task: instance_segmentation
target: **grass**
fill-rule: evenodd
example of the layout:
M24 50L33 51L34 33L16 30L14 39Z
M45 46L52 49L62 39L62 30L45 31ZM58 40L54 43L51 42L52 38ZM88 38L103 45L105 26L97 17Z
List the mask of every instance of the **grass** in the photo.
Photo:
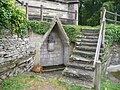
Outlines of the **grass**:
M120 84L114 83L107 79L103 77L102 76L101 85L101 90L120 90Z
M52 78L45 80L44 80L40 78L35 76L34 74L30 75L22 74L18 74L17 76L11 77L4 80L1 88L0 89L1 90L86 90L85 88L78 86L74 84L70 84L63 82L60 81L56 78ZM120 84L113 83L109 80L108 80L103 77L102 76L101 86L101 90L120 90Z
M0 89L1 90L85 90L84 88L76 85L64 83L59 81L59 80L54 78L54 79L52 78L48 80L44 80L35 76L34 74L32 75L18 74L17 76L11 77L4 80L2 85Z

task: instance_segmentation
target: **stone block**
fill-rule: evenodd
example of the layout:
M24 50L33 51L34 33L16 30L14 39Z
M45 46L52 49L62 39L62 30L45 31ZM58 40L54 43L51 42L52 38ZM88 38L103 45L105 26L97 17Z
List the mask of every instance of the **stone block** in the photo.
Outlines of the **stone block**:
M2 57L0 57L0 63L3 63L4 62L4 58Z
M4 80L7 76L6 75L2 75L1 77L0 75L0 79Z
M0 57L2 57L7 53L5 51L0 51Z
M4 58L4 61L9 61L13 59L10 57L6 58Z
M0 85L1 85L3 80L1 78L0 81Z
M9 69L7 67L4 67L0 68L0 73L7 71Z

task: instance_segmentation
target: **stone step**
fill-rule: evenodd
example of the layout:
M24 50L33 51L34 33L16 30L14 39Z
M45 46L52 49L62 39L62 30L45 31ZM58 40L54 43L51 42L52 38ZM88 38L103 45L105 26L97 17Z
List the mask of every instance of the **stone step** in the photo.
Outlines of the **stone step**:
M81 29L81 32L88 32L92 33L90 32L94 33L98 33L99 31L99 29L91 28L92 29L87 28L85 29Z
M99 33L83 33L84 36L99 36Z
M77 42L88 42L93 43L97 43L99 41L96 39L76 39Z
M81 35L77 36L76 38L80 39L84 38L85 39L98 39L98 36L79 36Z
M63 76L61 77L63 78L59 79L62 83L63 82L70 84L76 84L78 86L86 88L84 89L87 90L92 90L93 86L93 83L84 81L77 78L67 77L68 76Z
M80 45L85 46L97 46L97 43L84 42L75 42L78 47Z
M96 47L90 46L92 47L88 46L76 46L76 49L81 50L90 51L94 51L95 52L96 51Z
M65 69L65 66L63 65L55 65L51 66L43 66L43 70L41 71L46 72L50 72L63 70Z
M43 72L51 72L56 71L60 71L66 69L63 67L59 68L56 68L43 70Z
M75 50L74 49L73 54L76 54L81 56L94 58L95 56L95 52L90 52L92 51L89 52L87 51Z
M63 73L62 74L66 76L80 79L87 82L92 82L93 80L94 73L92 71L88 71L74 68L68 67L66 67L63 71Z
M72 67L73 68L85 70L94 71L94 69L92 65L81 64L79 63L74 62L70 62L65 66L70 67Z
M82 50L87 51L91 51L96 52L96 47L92 46L91 47L89 46L78 46L74 47L78 50L80 50L84 51ZM101 48L100 52L103 52L104 50L104 48Z
M82 56L75 55L71 55L70 60L70 61L83 64L88 64L93 65L94 59L82 57Z

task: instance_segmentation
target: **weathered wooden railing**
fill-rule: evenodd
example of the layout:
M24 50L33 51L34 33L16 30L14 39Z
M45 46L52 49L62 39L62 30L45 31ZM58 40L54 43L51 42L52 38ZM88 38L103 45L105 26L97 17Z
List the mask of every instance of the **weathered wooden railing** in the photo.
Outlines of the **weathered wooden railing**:
M119 13L118 15L116 11L115 13L108 11L105 12L114 16L114 20L107 18L106 17L106 21L114 22L115 24L119 23L120 25L120 21L118 21L118 17L120 17Z
M120 23L120 21L117 21L117 17L120 16L119 14L108 11L103 7L101 10L100 15L101 19L100 17L100 25L101 25L99 34L97 46L95 56L93 65L94 71L94 81L93 79L94 85L94 90L100 90L100 86L101 76L101 61L99 59L100 55L100 51L101 47L105 47L105 33L106 25L106 21L114 22L115 24ZM114 15L115 15L115 20L109 19L106 18L106 14L108 13Z
M50 20L54 18L54 16L44 15L43 14L44 9L45 10L49 10L54 11L67 13L71 14L75 17L73 18L61 18L60 16L60 20L63 21L67 21L75 23L73 24L78 24L77 15L77 10L73 11L65 10L56 9L44 7L43 5L37 6L28 5L28 3L24 4L24 2L20 2L19 0L16 0L18 4L19 3L22 7L23 5L26 10L26 15L27 19L30 17L34 17L39 18L42 22L43 19ZM30 15L28 12L29 8L38 9L40 10L40 14L39 12L38 15Z

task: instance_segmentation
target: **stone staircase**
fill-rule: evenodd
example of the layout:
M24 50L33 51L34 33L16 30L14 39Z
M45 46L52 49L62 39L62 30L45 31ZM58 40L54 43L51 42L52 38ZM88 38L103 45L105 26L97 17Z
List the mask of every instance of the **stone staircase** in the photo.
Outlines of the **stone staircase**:
M96 50L98 39L99 33L99 29L81 29L82 35L83 36L77 36L75 43L76 43L75 48L73 50L73 54L71 55L69 63L67 64L65 69L63 71L63 75L65 75L65 76L79 79L87 83L84 83L84 87L86 84L87 86L90 85L91 88L93 86L91 85L93 81L94 71L93 64ZM101 50L102 51L103 51L102 47ZM102 54L101 52L101 54L100 57ZM90 84L88 84L89 82Z

